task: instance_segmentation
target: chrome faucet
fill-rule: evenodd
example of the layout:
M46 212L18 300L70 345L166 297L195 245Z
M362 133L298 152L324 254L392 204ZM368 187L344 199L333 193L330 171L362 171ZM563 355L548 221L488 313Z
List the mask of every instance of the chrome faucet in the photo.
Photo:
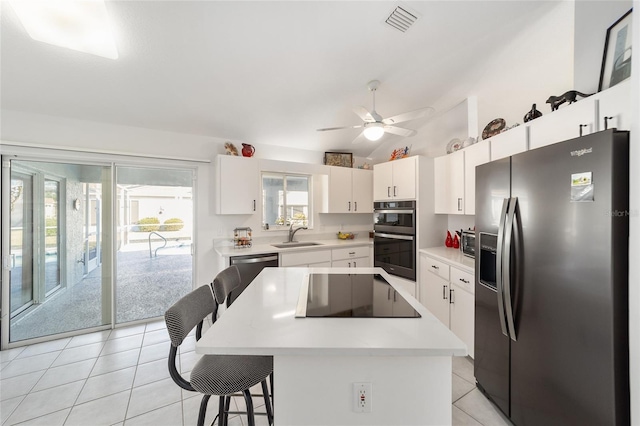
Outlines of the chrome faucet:
M303 226L293 229L293 226L294 222L292 221L289 229L288 236L288 243L295 242L297 242L293 239L296 232L302 229L304 229L305 230L309 228Z

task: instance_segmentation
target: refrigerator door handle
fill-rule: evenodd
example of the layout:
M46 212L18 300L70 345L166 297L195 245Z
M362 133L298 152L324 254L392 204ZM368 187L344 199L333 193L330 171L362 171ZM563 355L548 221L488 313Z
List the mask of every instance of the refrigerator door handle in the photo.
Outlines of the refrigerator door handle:
M505 317L505 310L503 297L504 295L502 274L504 257L503 242L504 242L506 219L509 202L509 198L504 198L500 218L497 241L496 254L496 285L498 304L499 316L502 333L509 338Z
M518 198L515 197L510 199L505 229L505 233L504 258L502 266L502 270L504 294L504 301L506 312L506 318L509 332L509 336L513 342L517 340L515 329L513 311L513 307L511 295L511 275L510 271L511 259L511 248L512 236L516 231L514 228L514 222L516 214L518 202ZM518 241L517 237L515 237L516 246L517 248Z

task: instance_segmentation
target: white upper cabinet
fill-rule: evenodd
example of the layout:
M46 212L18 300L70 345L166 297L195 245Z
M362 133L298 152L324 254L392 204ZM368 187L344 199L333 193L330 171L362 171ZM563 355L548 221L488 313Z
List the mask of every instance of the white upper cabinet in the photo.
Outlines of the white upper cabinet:
M444 156L434 158L434 199L435 213L444 214L464 214L464 174L465 170L464 165L464 151L460 150Z
M492 161L508 157L519 153L524 152L528 149L528 125L521 125L506 131L486 140L490 142L490 159Z
M258 159L239 156L220 155L217 159L217 181L216 214L252 214L256 212L260 185L260 175Z
M529 126L530 138L529 148L533 149L585 135L592 133L596 131L596 109L594 95L586 98L578 98L579 100L573 104L569 105L563 104L558 110L551 112L544 112L542 117L533 120Z
M490 162L490 141L486 140L483 140L464 149L464 214L469 215L475 215L475 170L476 166Z
M328 213L373 213L373 174L370 170L354 169L342 167L331 166L329 174L328 207Z
M631 124L631 78L598 94L596 100L598 103L598 130L602 130L616 128L619 130L630 130Z
M373 187L374 201L401 200L412 200L416 199L416 177L417 165L416 167L417 156L406 158L378 164L374 165L374 185Z

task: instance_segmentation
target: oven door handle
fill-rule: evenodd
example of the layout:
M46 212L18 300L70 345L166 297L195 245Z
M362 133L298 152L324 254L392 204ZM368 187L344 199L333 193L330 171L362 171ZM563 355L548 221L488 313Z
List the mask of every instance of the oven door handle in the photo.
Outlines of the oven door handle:
M400 210L390 209L386 209L384 210L374 210L374 213L391 214L413 214L414 212L414 210Z
M406 235L392 234L384 233L380 233L376 232L374 237L381 237L393 239L406 240L410 240L410 241L414 240L414 236Z

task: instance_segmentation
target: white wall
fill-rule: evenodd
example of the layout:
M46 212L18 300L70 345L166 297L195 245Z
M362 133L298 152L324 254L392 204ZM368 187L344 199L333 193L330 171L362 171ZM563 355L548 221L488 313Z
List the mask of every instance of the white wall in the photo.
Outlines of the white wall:
M595 93L598 89L602 60L607 29L632 7L632 0L608 0L604 1L577 1L575 7L575 39L574 62L575 69L573 89L586 93Z

